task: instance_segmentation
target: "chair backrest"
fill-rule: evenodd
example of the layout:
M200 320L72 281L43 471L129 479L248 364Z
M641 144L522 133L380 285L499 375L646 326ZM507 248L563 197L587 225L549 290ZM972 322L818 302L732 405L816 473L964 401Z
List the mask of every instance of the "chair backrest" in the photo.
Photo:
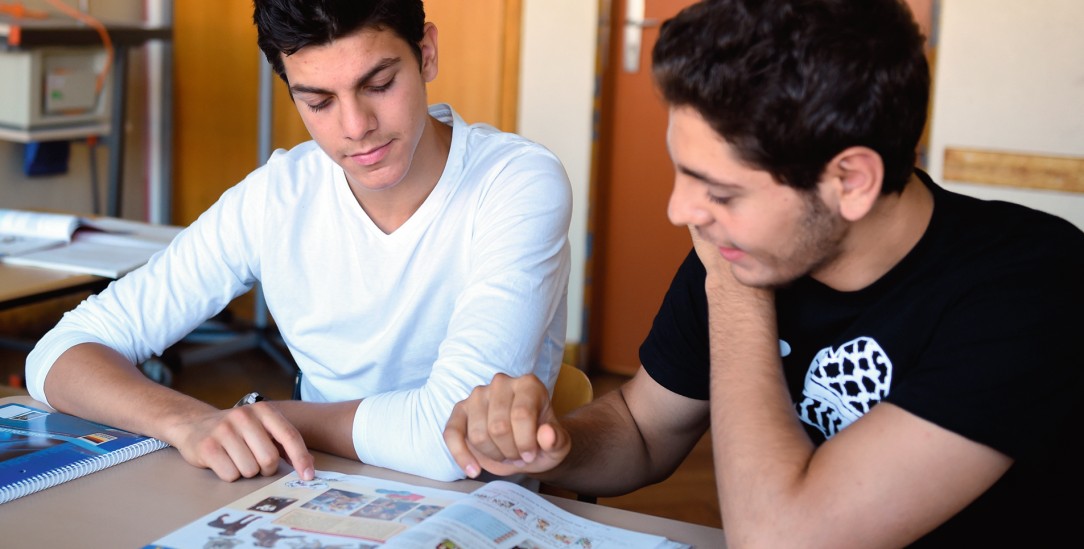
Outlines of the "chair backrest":
M555 413L559 418L572 410L588 403L593 399L593 389L590 379L583 371L567 363L563 363L556 381L551 401Z

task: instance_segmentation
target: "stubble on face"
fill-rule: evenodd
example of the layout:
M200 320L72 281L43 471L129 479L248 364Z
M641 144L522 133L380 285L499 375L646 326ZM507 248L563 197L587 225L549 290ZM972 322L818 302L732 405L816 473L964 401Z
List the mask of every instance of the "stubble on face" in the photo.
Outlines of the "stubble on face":
M841 256L843 248L842 244L848 230L846 222L832 211L814 191L799 191L804 210L797 222L790 238L791 243L780 242L780 247L786 247L787 251L769 257L762 265L768 272L758 280L750 280L735 269L735 277L742 283L753 287L769 289L778 289L789 285L803 276L812 275L834 263Z

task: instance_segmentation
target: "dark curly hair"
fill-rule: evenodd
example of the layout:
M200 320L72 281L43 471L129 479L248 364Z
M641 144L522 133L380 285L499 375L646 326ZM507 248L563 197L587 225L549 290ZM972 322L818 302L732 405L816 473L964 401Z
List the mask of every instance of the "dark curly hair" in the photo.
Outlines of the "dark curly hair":
M287 80L281 55L291 55L307 45L323 45L364 28L390 29L407 43L420 63L421 53L419 44L423 37L425 20L425 14L422 0L254 0L253 18L258 34L258 45L275 71L283 80Z
M900 192L915 168L917 146L926 122L930 81L923 37L908 7L899 0L705 0L687 8L664 24L653 52L653 75L668 104L694 108L735 150L746 164L769 173L779 182L800 189L814 189L829 161L848 146L866 146L880 154L885 168L882 193Z

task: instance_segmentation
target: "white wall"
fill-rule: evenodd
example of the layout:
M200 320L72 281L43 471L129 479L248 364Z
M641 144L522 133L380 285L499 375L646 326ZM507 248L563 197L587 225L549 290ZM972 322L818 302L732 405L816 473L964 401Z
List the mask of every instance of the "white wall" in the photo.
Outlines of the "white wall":
M562 160L573 186L573 216L569 235L572 251L572 270L570 278L568 301L569 307L568 342L581 342L583 338L583 307L587 250L588 191L590 182L595 88L596 76L595 72L598 26L598 2L594 0L524 0L520 90L518 114L518 133L546 146Z
M1043 155L1084 157L1084 32L1080 32L1084 16L1084 2L1077 0L941 0L938 28L937 58L929 146L930 175L941 181L945 147L960 147ZM1013 201L1054 213L1084 228L1084 195L1049 191L1016 189L962 182L945 182L948 188L980 197Z

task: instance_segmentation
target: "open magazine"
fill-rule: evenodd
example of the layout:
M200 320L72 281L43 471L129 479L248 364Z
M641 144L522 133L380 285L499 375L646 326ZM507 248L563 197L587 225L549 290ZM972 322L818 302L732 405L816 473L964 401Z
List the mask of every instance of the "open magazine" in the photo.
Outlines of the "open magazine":
M0 209L0 256L16 255L64 245L71 242L75 233L81 228L93 231L99 230L91 220L79 216L54 213L6 209Z
M14 265L38 267L117 278L147 262L152 255L167 246L181 229L179 227L150 224L108 217L85 218L73 215L17 210L0 209L0 261Z
M566 512L537 494L518 485L503 481L492 481L469 494L412 485L365 476L317 471L314 481L301 481L294 472L149 544L144 549L181 549L211 547L251 548L280 546L365 548L426 547L442 549L481 548L520 549L571 548L592 549L615 548L690 548L662 537L609 526Z

